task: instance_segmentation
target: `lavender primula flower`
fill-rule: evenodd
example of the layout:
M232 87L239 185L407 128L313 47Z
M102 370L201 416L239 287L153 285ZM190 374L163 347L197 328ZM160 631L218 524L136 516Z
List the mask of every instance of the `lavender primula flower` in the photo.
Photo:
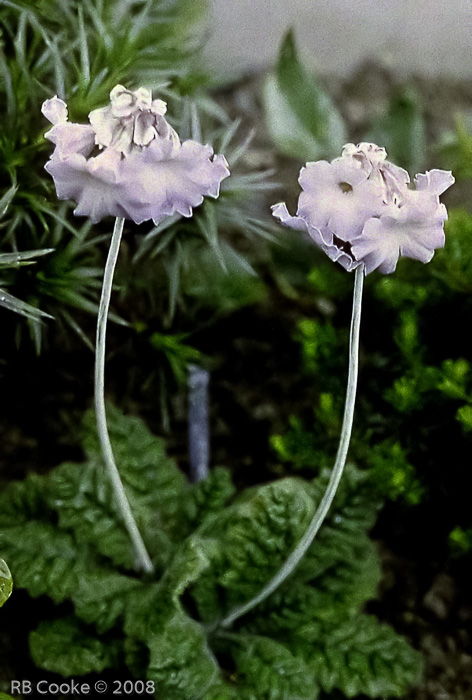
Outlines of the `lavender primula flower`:
M407 172L386 160L386 150L373 144L362 143L358 145L346 144L341 157L329 163L325 161L310 163L301 170L299 180L303 190L300 194L296 216L290 215L285 204L279 203L272 207L273 214L283 225L307 232L321 249L333 260L350 271L363 262L366 274L376 269L388 274L394 271L400 255L426 262L430 261L436 248L444 246L443 225L447 218L446 207L439 202L439 196L455 182L449 171L435 170L415 176L415 190L409 187L410 178Z
M66 103L55 96L42 105L42 112L54 126L44 135L55 144L55 149L45 168L52 175L59 199L71 199L77 202L76 215L87 216L95 223L107 215L130 219L138 223L152 219L156 224L164 218L175 213L191 217L193 207L202 203L204 196L218 197L221 180L229 176L228 164L222 155L215 155L210 147L191 140L181 143L177 134L165 119L166 105L162 100L152 100L151 92L143 87L133 92L119 85L110 92L110 106L91 111L88 125L69 123Z

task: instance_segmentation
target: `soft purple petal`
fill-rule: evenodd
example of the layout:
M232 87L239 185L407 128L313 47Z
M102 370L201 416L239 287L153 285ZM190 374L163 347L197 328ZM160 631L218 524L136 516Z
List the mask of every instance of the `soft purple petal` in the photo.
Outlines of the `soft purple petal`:
M434 254L434 249L422 245L420 240L414 237L408 238L406 236L400 246L400 255L421 261L421 262L426 263L430 262Z
M356 260L365 264L366 270L366 274L368 274L378 267L382 267L382 271L390 273L394 271L400 254L400 248L399 243L394 236L390 236L384 222L379 219L373 218L367 222L361 236L351 243L351 247L352 253Z
M53 126L49 131L45 133L45 137L56 145L54 156L66 157L72 154L77 153L87 156L91 153L95 145L95 132L90 126L68 122L69 121L62 121Z
M152 101L151 106L151 112L156 115L162 116L166 114L167 108L167 103L160 99L156 99Z
M305 219L303 219L297 216L293 216L289 214L287 207L285 203L278 203L271 206L271 211L274 217L277 218L280 223L287 227L297 230L308 232L309 227Z
M193 207L202 203L204 196L218 197L220 182L230 174L224 156L214 156L212 148L190 141L176 147L171 141L156 139L141 152L137 152L122 160L121 169L124 186L124 200L129 203L130 216L137 224L152 218L157 223L167 216L176 213L186 216L191 216ZM141 202L140 208L136 208L136 202Z
M95 133L95 139L96 143L104 147L110 146L113 140L114 132L116 125L116 120L112 117L110 106L93 110L89 115L89 121Z
M376 214L380 215L382 205L381 190L377 184L369 182L366 174L355 160L344 158L330 163L323 161L308 164L301 171L299 181L303 190L299 199L297 215L305 219L310 225L320 229L328 228L343 241L348 241L358 236L366 220Z
M451 186L455 181L451 171L446 171L438 169L432 169L434 170L428 171L424 174L419 174L415 176L416 189L419 191L427 190L431 193L439 196L441 194Z
M430 261L436 249L444 245L443 225L447 217L446 207L439 202L439 195L455 181L450 172L434 170L415 178L416 190L408 188L410 180L407 172L386 160L386 151L373 143L346 144L341 157L331 162L321 161L310 163L301 170L299 181L302 188L295 217L290 216L284 204L273 206L273 213L283 224L299 230L317 231L314 240L330 258L350 270L360 264L365 264L366 275L377 268L384 273L394 272L400 255L426 262Z
M307 232L317 245L324 248L325 244L321 233L319 229L310 225L306 220L298 216L291 216L289 213L285 203L279 203L272 206L271 209L273 216L278 219L281 224L292 229ZM331 238L330 242L332 242L332 234Z
M134 214L142 220L149 219L149 203L141 201L139 190L131 188L126 181L126 173L123 168L123 161L118 152L111 149L107 149L97 157L88 159L79 154L74 154L64 159L52 157L45 167L54 179L58 198L63 199L71 199L77 201L77 206L73 213L79 216L87 216L95 223L108 215L134 219Z
M367 222L361 236L352 243L352 252L356 260L366 263L366 274L378 267L381 272L393 272L400 255L418 260L425 263L430 261L434 254L434 249L444 246L444 234L441 226L433 225L427 222L422 225L406 220L401 222L390 217L383 217L379 219L372 219Z
M116 85L110 93L110 98L111 104L110 111L114 117L118 118L130 116L134 108L135 100L133 93L121 85Z
M54 125L67 121L68 117L68 113L67 104L61 99L56 96L45 101L41 108L43 115Z
M147 146L157 134L154 125L155 119L154 115L149 112L137 116L135 122L133 140L134 143L140 146Z

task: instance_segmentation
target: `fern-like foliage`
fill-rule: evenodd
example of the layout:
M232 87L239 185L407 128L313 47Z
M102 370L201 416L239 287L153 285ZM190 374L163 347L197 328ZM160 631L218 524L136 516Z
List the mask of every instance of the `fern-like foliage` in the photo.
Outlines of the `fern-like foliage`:
M203 484L190 485L166 454L162 440L151 435L143 423L110 407L110 434L130 502L157 570L156 578L139 577L102 468L92 414L86 416L82 435L86 458L83 464L63 464L44 476L31 475L23 482L10 484L0 497L0 550L9 563L17 586L28 590L32 596L48 596L56 602L71 600L76 615L44 620L30 636L31 656L37 665L69 677L126 665L132 674L155 683L156 696L171 700L316 700L319 693L337 690L350 697L362 692L372 697L399 697L416 678L420 664L418 655L394 630L362 612L363 603L374 596L380 575L377 552L367 534L375 519L378 504L366 475L349 468L330 515L300 566L276 592L229 630L218 624L232 608L255 594L274 574L303 533L322 496L328 476L325 472L311 483L294 477L246 490L236 498L228 471L218 467Z

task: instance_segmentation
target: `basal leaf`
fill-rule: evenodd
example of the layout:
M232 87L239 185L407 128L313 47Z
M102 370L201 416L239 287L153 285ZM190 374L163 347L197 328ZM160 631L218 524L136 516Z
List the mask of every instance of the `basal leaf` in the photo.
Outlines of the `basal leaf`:
M245 623L245 629L258 634L303 640L310 644L315 643L320 637L329 636L331 632L353 616L358 614L359 609L366 601L375 597L380 577L380 567L373 543L368 542L371 546L363 559L357 558L338 564L310 585L292 579L278 589L254 611L253 618Z
M232 482L229 470L223 467L216 467L210 471L207 478L201 480L191 486L189 493L183 504L183 508L185 512L185 516L188 521L187 526L189 532L202 523L206 517L221 512L231 499L234 497L236 490Z
M73 533L79 545L91 546L103 555L111 559L114 564L134 570L135 557L132 545L123 524L117 517L112 489L103 467L95 461L83 464L63 463L51 473L48 480L48 493L49 501L58 514L58 523L60 528Z
M167 457L163 440L151 434L143 422L138 418L124 415L110 404L107 409L109 432L115 456L131 507L148 549L157 566L162 568L168 560L173 546L183 539L182 526L183 517L182 509L189 485L173 460ZM80 489L72 489L68 503L71 508L78 508L75 515L70 511L68 515L74 520L73 526L89 535L93 532L88 523L96 523L103 536L99 546L102 552L113 558L115 562L129 567L133 556L128 539L121 525L110 521L113 516L112 499L105 475L102 476L103 464L95 426L95 415L91 412L86 415L84 422L85 430L84 445L90 459L90 477L88 485L81 484ZM80 520L86 508L87 516L81 529ZM120 557L127 557L126 561L120 561Z
M207 691L215 681L219 673L219 668L217 662L208 646L205 633L201 626L182 612L177 611L167 622L161 632L148 641L150 655L147 675L149 679L154 681L156 685L156 696L166 698L166 700L203 700L206 696Z
M262 698L269 700L316 700L318 696L318 684L314 670L307 665L302 658L295 657L286 646L281 643L268 638L251 635L239 635L234 644L232 653L236 664L237 686L242 689L241 697L251 700L258 700Z
M131 594L138 594L143 591L144 584L136 578L128 577L118 573L94 569L90 572L87 572L78 579L77 585L73 592L72 597L77 615L87 623L93 623L99 633L105 632L114 626L121 617L124 621L124 614Z
M205 617L212 610L215 615L226 599L228 606L247 599L256 594L278 569L303 534L314 512L314 504L302 480L287 478L249 491L241 501L236 503L220 516L210 518L200 531L212 563L208 572L204 572L192 590L201 614Z
M419 680L422 665L420 654L411 648L405 639L401 637L389 626L381 623L373 616L361 615L353 618L328 635L320 637L319 643L310 647L303 647L306 662L314 672L323 690L329 693L335 688L340 690L350 698L362 693L374 697L402 697L408 688Z
M109 432L117 464L119 464L120 474L127 489L131 507L135 511L144 511L149 514L149 524L155 531L157 526L151 513L159 512L159 518L168 531L176 527L179 515L181 501L187 487L186 479L176 466L175 462L167 457L163 440L151 434L142 420L136 417L123 415L115 406L107 405L107 416ZM84 439L84 446L90 458L101 462L101 452L96 431L94 414L90 411L84 419L85 432Z
M73 617L41 622L37 629L30 633L29 640L31 656L38 667L60 674L65 677L76 676L96 672L100 672L107 668L116 666L119 658L119 642L116 640L107 644L92 634Z
M296 578L303 581L317 581L327 571L340 564L355 564L356 560L363 560L372 554L372 546L367 533L374 525L381 500L374 492L367 473L350 466L346 469L332 506L325 521L313 543L297 568ZM317 505L326 489L330 472L326 470L318 478L313 481L311 495Z

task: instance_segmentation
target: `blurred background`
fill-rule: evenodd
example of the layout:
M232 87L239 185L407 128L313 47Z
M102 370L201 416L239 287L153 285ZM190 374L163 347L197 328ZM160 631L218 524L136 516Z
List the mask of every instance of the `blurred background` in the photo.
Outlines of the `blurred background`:
M451 0L445 3L440 0L378 0L374 2L362 0L293 0L289 4L283 0L211 0L212 21L206 53L218 62L219 67L231 71L252 71L273 64L282 37L288 26L294 26L302 52L309 54L320 72L345 77L365 59L378 59L403 76L419 73L425 76L450 76L465 78L472 78L472 53L469 48L472 29L472 5L470 0Z

